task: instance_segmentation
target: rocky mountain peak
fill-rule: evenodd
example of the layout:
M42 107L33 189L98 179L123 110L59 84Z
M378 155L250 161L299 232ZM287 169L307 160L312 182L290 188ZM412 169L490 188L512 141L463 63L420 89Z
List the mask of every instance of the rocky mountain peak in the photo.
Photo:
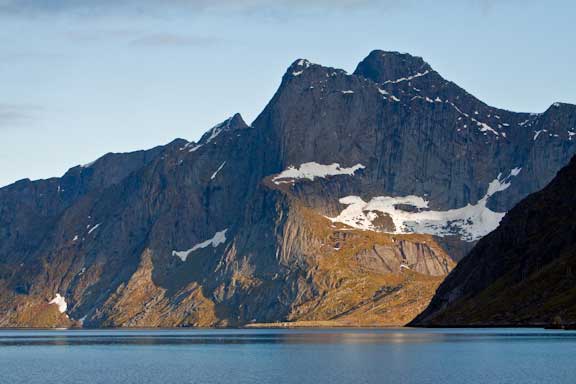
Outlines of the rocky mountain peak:
M336 68L328 67L313 63L306 59L297 59L289 66L283 78L283 85L288 81L298 79L305 79L305 84L311 84L315 82L324 81L328 78L339 75L347 75L346 71Z
M433 71L429 64L424 61L421 57L413 56L407 53L391 52L379 50L374 50L361 62L358 65L353 74L367 78L379 83L392 82L405 78L409 78L427 73Z
M236 113L227 121L228 123L228 127L233 130L238 129L242 129L249 128L249 126L244 120L240 113Z
M559 102L554 102L549 108L547 111L555 111L557 110L563 112L572 112L576 106L576 105L567 103Z
M246 124L242 117L238 112L231 117L220 123L216 125L206 132L200 139L199 144L204 144L212 140L216 137L223 132L232 131L249 128L250 126Z
M306 59L301 58L296 60L288 67L287 73L291 73L293 76L297 76L302 73L305 69L309 68L312 64L311 62Z

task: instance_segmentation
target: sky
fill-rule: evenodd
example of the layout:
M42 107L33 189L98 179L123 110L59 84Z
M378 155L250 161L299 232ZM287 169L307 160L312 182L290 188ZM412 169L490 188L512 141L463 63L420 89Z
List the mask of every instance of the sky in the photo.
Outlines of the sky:
M37 179L59 176L73 166L90 162L108 152L123 152L149 148L179 138L195 141L209 128L239 111L249 124L257 117L276 90L287 67L297 58L307 58L313 62L350 71L373 49L407 52L422 57L440 73L490 105L521 112L542 112L556 101L576 104L576 48L575 0L561 0L200 0L0 0L0 187L23 178Z

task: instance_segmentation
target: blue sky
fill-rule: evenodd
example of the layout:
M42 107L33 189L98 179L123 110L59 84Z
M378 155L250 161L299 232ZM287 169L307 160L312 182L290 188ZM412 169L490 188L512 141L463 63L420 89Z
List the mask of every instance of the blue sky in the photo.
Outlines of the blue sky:
M396 0L138 0L0 0L0 186L27 177L33 179L59 176L72 166L91 161L107 152L121 152L147 148L168 142L177 137L194 140L213 125L240 111L249 124L264 107L277 88L284 72L292 61L302 57L321 64L350 70L373 49L396 50L422 56L440 73L491 105L518 111L541 112L555 101L576 103L576 50L574 46L576 38L576 2L565 0L534 1L528 0Z

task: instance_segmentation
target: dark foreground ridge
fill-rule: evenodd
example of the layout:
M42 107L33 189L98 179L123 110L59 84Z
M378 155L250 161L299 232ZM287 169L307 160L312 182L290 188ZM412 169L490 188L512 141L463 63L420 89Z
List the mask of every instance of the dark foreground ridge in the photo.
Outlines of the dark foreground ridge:
M471 252L454 270L441 285L428 308L411 323L418 326L543 326L573 329L576 325L576 197L574 190L576 179L576 156L568 166L562 169L551 183L541 191L533 194L522 201L506 215L499 228L481 240Z

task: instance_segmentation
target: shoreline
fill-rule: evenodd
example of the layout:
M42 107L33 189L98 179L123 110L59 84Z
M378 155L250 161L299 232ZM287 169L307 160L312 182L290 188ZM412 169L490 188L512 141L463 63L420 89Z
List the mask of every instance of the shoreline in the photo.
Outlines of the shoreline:
M278 329L296 329L307 330L330 329L353 329L358 330L367 329L531 329L554 330L576 330L576 325L567 325L561 326L546 324L516 325L462 325L432 326L421 326L369 324L336 323L329 321L304 321L300 322L251 323L242 326L220 327L116 327L67 327L38 328L28 327L0 327L0 331L88 331L92 330L107 331L119 331L168 330L176 331L185 330L202 330L206 331L219 330L255 330Z

